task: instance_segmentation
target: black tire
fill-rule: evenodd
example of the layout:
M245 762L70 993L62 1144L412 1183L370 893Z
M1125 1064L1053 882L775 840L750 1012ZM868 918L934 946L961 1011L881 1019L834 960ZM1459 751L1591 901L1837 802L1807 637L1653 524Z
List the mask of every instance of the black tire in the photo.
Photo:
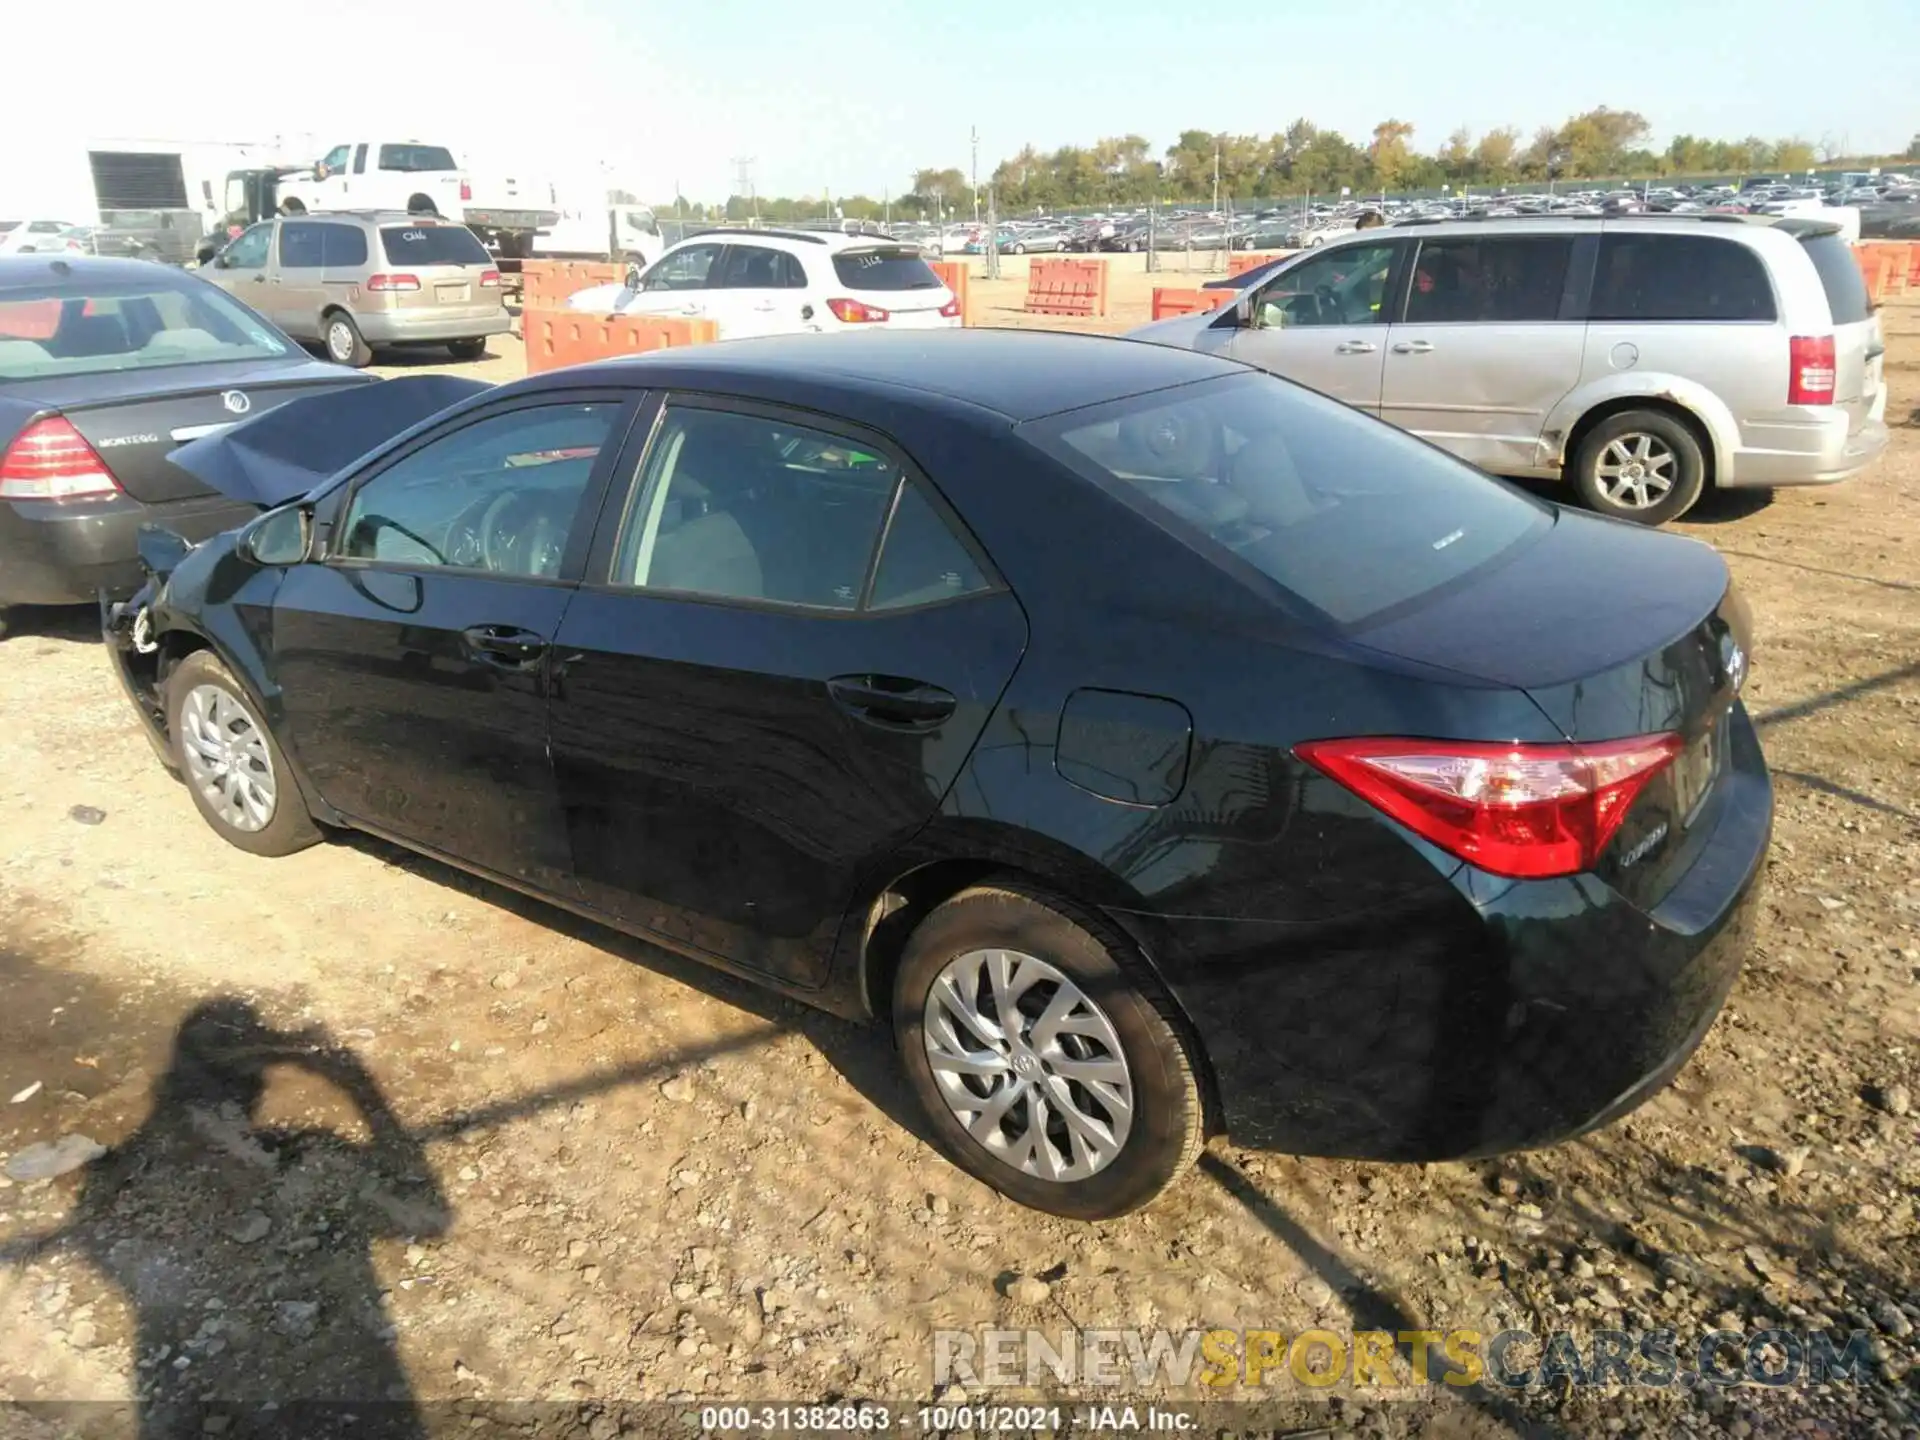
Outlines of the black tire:
M321 838L284 756L253 699L212 652L202 650L190 654L172 672L166 686L166 712L174 764L203 818L226 842L248 853L269 857L286 856L313 845ZM273 803L268 819L259 828L248 829L234 823L213 805L200 771L188 761L186 712L190 697L207 686L219 689L230 703L238 707L260 742L256 754L264 753L266 769L272 780ZM252 763L256 774L260 767L257 759Z
M1152 1202L1186 1173L1205 1142L1204 1108L1196 1052L1185 1037L1172 1003L1127 938L1100 916L1074 903L1016 883L967 890L934 910L909 937L895 979L892 1000L894 1032L905 1073L941 1148L957 1165L1010 1198L1041 1211L1079 1220L1097 1220L1128 1213ZM1132 1120L1116 1154L1080 1179L1057 1180L1026 1173L977 1139L950 1107L927 1050L926 1013L929 996L949 963L979 950L1010 950L1038 959L1067 978L1103 1011L1132 1084ZM1035 1007L1060 990L1045 980L1022 997ZM1011 1068L995 1084L1020 1085ZM1026 1116L1025 1101L1015 1101L1008 1115ZM1024 1010L1023 1033L1034 1018ZM1051 1075L1049 1085L1067 1083Z
M1020 255L1026 253L1026 247L1021 243L1016 243L1010 247L1011 254Z
M304 203L296 198L289 198L280 206L280 212L284 215L301 215L305 213Z
M335 310L323 317L323 343L329 358L336 363L363 369L372 360L372 353L351 315L344 311Z
M1706 463L1698 440L1691 428L1666 412L1639 408L1612 415L1599 422L1581 441L1571 465L1573 484L1583 503L1598 514L1655 527L1684 515L1699 500L1706 482ZM1651 465L1669 456L1665 470L1671 477L1663 493L1628 476L1618 478L1600 473L1603 465L1620 465L1622 455L1645 455ZM1626 497L1645 496L1645 504Z
M415 194L409 198L407 206L407 213L411 215L438 216L439 212L435 203L430 197L423 194Z
M488 352L486 338L467 338L448 342L448 350L454 359L460 361L475 361L485 358Z

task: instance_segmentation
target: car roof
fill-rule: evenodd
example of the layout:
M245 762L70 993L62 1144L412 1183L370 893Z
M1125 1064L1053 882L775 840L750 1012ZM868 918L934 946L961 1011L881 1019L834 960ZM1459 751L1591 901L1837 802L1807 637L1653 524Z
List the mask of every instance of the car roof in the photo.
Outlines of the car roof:
M318 210L269 217L277 222L322 221L350 220L373 224L415 224L423 226L447 226L455 228L464 228L459 221L432 214L418 214L401 209L369 209Z
M1189 350L1118 338L1053 331L970 328L935 332L879 331L840 334L827 338L803 334L738 340L712 345L681 347L581 367L568 373L583 382L633 381L636 367L660 373L646 382L663 388L682 387L764 393L769 381L801 384L827 395L867 396L906 389L996 413L1016 423L1138 394L1248 371L1242 364Z
M114 283L144 280L175 288L194 282L184 272L147 260L60 254L48 255L31 255L0 256L0 291L43 285L50 280L71 283L77 288L88 283Z
M868 233L847 234L838 230L812 230L734 226L705 229L685 235L675 246L699 243L750 243L791 250L797 254L828 252L890 244L913 248L910 243L888 235Z

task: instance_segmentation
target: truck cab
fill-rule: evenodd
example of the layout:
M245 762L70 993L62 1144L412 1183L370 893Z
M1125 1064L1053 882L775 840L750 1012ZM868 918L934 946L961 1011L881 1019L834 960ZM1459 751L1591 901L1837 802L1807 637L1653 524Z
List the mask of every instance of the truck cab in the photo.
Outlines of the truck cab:
M279 185L280 213L295 214L324 210L379 209L438 215L460 221L469 190L467 176L447 147L410 140L372 140L337 144L316 162L304 178L288 178Z

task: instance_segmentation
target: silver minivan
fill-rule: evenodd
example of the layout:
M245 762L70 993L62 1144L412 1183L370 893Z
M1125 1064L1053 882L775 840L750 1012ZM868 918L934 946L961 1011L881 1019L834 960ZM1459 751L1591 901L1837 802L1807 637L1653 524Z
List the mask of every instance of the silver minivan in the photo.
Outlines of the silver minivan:
M335 362L364 367L376 347L444 345L457 360L473 360L485 355L487 337L508 331L510 324L495 262L471 231L456 222L399 212L348 211L277 217L251 227L227 244L199 273L266 316L296 339L320 343Z
M1866 468L1887 445L1880 323L1840 228L1826 222L1648 214L1613 218L1516 217L1411 224L1372 230L1303 255L1260 277L1227 309L1162 321L1129 332L1135 338L1225 354L1310 386L1406 429L1495 474L1569 480L1591 509L1655 525L1685 514L1707 487L1770 487L1842 481Z

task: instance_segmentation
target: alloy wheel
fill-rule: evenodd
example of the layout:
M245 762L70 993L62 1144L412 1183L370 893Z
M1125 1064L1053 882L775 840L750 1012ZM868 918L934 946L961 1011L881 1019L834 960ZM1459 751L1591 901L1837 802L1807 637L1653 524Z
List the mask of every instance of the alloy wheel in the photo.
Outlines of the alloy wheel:
M1613 503L1627 509L1648 509L1664 501L1672 489L1677 478L1678 457L1664 439L1645 432L1630 432L1612 439L1601 452L1594 467L1599 490Z
M219 685L202 683L188 692L180 712L181 750L190 779L222 822L244 833L260 831L272 821L278 792L265 738L249 709Z
M1122 1046L1111 1020L1074 980L1045 960L1013 950L987 949L966 952L944 966L925 999L923 1030L929 1063L943 1101L972 1138L1001 1162L1025 1174L1061 1183L1085 1179L1110 1165L1126 1144L1134 1113L1134 1087Z

